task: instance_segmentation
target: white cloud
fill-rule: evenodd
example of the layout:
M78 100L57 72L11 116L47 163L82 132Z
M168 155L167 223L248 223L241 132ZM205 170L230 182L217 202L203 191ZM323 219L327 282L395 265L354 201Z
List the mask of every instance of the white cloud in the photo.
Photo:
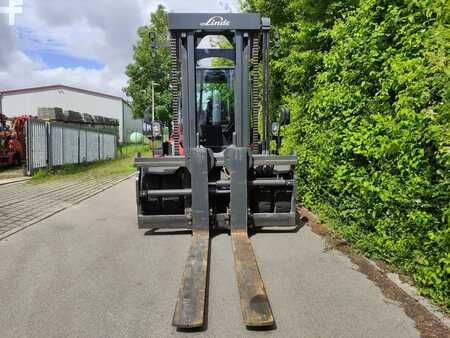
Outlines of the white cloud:
M121 90L127 80L124 71L132 56L132 47L136 40L136 31L138 27L148 23L150 13L161 2L169 11L188 12L219 12L228 11L231 7L237 11L236 0L200 0L196 1L176 0L130 0L126 1L112 0L46 0L40 1L24 0L24 12L16 17L16 27L10 27L6 16L0 15L0 89L44 85L60 83L119 95L123 95ZM38 60L31 59L22 51L27 50L41 50L43 49L52 50L70 56L94 60L106 66L102 69L48 67ZM4 6L9 1L0 0L0 6Z

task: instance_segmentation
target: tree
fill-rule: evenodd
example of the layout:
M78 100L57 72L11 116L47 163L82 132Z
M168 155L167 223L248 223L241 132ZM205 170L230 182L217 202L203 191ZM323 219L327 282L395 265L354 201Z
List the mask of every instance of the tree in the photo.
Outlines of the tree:
M210 39L211 48L228 49L232 49L234 48L232 44L230 42L225 36L220 35L218 36L214 36L216 37ZM211 66L215 67L230 66L234 66L234 62L231 60L223 58L217 57L216 57L212 59Z
M161 45L168 45L168 30L167 13L164 5L159 5L155 12L150 14L150 25L140 27L137 32L139 39L137 43L133 48L133 62L128 65L126 69L126 74L129 78L127 85L123 90L127 96L132 98L131 106L134 117L143 117L144 110L152 106L151 82L153 81L160 85L155 87L155 113L156 119L168 123L170 119L171 96L169 86L170 62L170 54L168 48L157 48L153 57L150 47L150 34L153 33L156 39L156 44Z

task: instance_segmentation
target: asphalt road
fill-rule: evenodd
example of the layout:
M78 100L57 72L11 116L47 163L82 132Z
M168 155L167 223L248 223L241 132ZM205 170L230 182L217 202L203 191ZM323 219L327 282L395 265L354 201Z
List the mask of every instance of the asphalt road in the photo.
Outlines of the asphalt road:
M208 319L207 330L200 332L178 332L171 324L177 294L190 242L190 235L186 232L145 235L145 231L137 229L135 218L134 180L130 179L80 204L70 208L0 242L0 337L153 337L186 336L237 337L253 336L294 337L419 337L413 321L406 315L400 306L385 298L380 290L353 266L349 258L339 252L325 250L325 241L305 226L296 233L259 233L251 238L273 310L277 328L271 331L249 331L242 325L238 293L234 270L230 237L225 233L212 238Z

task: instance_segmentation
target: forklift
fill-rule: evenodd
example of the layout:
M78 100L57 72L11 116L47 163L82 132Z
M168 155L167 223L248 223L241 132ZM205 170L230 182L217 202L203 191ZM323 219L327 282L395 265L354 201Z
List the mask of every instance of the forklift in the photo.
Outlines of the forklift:
M228 231L231 237L243 322L248 327L275 327L274 317L248 233L262 227L295 227L299 224L296 209L296 155L279 156L277 149L271 150L271 140L278 139L280 126L289 123L289 111L282 109L279 122L269 120L269 42L270 20L255 13L236 13L202 14L168 13L168 23L170 36L169 45L171 57L170 83L172 98L172 144L170 155L157 158L147 158L137 154L134 163L138 170L136 178L137 226L142 229L187 229L192 231L192 239L173 316L173 325L180 329L200 328L204 326L209 264L210 239L213 232ZM228 40L233 48L201 48L202 40L211 36L222 36ZM232 65L214 67L207 63L212 58L231 60ZM260 93L259 73L263 74L263 94ZM260 136L258 125L262 114L262 131ZM151 48L159 48L154 43Z

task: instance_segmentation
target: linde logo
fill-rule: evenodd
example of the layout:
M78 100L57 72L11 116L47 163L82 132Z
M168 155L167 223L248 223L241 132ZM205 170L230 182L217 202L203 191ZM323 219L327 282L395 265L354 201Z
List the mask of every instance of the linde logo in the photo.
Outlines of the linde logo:
M200 23L200 26L230 26L230 21L221 16L214 16L210 18L205 22Z

